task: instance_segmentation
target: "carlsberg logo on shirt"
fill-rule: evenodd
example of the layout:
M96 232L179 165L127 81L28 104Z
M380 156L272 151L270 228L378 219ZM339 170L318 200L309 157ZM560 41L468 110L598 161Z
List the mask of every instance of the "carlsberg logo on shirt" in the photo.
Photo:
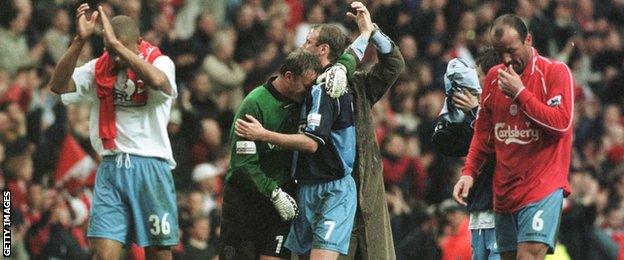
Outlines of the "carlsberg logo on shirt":
M530 128L526 129L518 129L517 125L512 126L507 124L503 122L504 123L495 123L495 136L498 141L508 144L514 143L524 145L539 140L540 130Z

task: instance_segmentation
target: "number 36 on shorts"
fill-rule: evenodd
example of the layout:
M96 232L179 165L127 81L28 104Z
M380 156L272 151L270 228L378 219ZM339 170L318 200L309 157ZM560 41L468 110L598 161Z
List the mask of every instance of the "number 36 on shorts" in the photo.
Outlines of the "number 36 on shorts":
M157 216L159 215L154 214L150 215L148 219L151 224L150 233L155 236L162 235L160 234L167 235L171 233L171 231L170 224L167 218L168 218L169 213L165 213L162 217Z

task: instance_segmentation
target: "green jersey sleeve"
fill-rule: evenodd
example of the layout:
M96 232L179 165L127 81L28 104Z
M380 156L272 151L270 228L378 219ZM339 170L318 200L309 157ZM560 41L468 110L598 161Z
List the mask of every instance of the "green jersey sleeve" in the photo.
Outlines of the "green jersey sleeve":
M269 198L271 194L278 186L278 182L271 178L261 169L259 152L260 142L253 141L242 138L236 135L234 131L234 125L230 133L231 156L230 169L226 176L226 181L231 181L234 177L237 183L249 189L256 190ZM247 114L251 115L264 125L262 115L258 107L256 102L244 102L241 107L234 120L242 118Z
M347 70L347 77L348 79L352 79L354 73L356 68L357 63L355 58L352 54L348 52L344 52L338 59L336 63L342 64Z

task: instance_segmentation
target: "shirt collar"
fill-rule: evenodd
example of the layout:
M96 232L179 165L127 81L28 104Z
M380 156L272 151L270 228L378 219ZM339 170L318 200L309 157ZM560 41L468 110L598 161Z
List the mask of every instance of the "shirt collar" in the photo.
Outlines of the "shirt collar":
M524 72L527 72L528 72L530 68L530 72L529 75L533 75L535 73L536 69L536 62L539 56L539 54L535 48L533 46L531 49L533 56L530 62L531 66L526 66L528 67L524 69L526 70L522 73L525 74Z
M325 71L334 65L331 63L327 64L327 65L323 67L321 71Z
M295 103L297 103L288 97L282 94L278 91L277 90L273 84L273 81L278 77L276 76L272 76L272 78L271 76L265 85L264 85L271 94L278 100L284 102Z

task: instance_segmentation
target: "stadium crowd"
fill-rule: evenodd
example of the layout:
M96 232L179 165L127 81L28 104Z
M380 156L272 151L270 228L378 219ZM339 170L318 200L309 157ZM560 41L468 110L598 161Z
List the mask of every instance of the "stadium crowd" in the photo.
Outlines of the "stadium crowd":
M565 62L571 68L575 81L574 146L569 177L572 193L565 201L556 255L573 259L624 259L624 30L624 1L618 0L369 0L364 2L371 12L373 19L399 46L408 67L390 91L373 109L378 143L382 151L387 202L390 210L397 259L438 259L444 257L470 258L470 238L466 210L451 199L452 190L463 166L463 159L444 156L434 149L431 140L435 122L444 100L443 77L448 60L459 56L473 63L480 48L488 44L489 25L498 14L514 13L524 18L533 36L533 44L540 54ZM102 5L109 15L126 14L140 23L144 39L157 46L175 62L179 95L172 110L168 130L177 166L173 173L179 205L181 243L173 250L176 257L191 259L209 259L217 257L222 179L229 162L228 141L233 116L244 95L273 75L289 52L302 45L312 24L339 23L353 39L358 34L356 25L346 20L347 0L102 0L89 2L91 6ZM89 257L86 235L94 162L101 160L90 146L88 128L89 108L83 105L61 106L58 97L45 87L52 70L74 36L75 11L81 0L4 0L0 8L0 186L12 192L13 256L17 259L85 259ZM79 66L101 55L104 45L101 37L93 37L80 54ZM131 259L141 259L141 249L133 246L128 252ZM366 69L376 57L367 52L360 69Z

